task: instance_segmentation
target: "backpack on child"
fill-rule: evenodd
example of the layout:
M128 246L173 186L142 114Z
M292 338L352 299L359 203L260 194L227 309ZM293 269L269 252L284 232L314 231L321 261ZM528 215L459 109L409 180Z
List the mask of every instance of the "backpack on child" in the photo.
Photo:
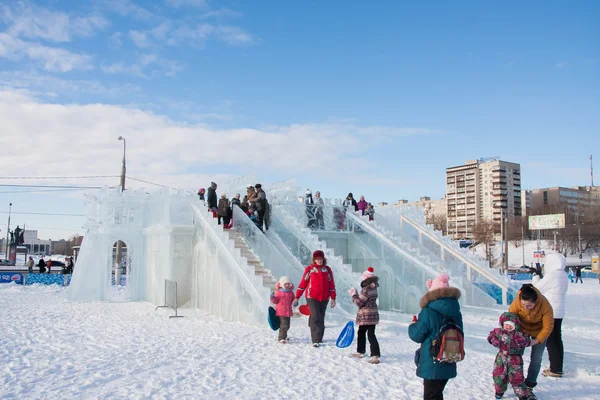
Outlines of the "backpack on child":
M430 353L434 360L443 363L455 363L463 360L465 355L464 346L464 335L463 331L455 322L453 318L444 318L440 329L437 335L431 344Z

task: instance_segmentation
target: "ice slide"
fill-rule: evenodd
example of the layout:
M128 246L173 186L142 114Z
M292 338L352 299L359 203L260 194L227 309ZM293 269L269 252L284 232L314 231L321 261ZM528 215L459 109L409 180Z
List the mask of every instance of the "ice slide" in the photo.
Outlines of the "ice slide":
M421 257L427 258L438 264L443 263L444 269L448 270L455 276L462 277L467 294L470 298L469 305L488 305L483 295L493 298L496 304L510 304L517 291L512 282L496 270L488 267L487 263L480 260L465 249L460 248L458 244L443 236L425 223L425 218L422 212L412 207L400 207L395 209L381 208L376 217L376 222L373 226L393 234L408 243L410 248L417 249Z

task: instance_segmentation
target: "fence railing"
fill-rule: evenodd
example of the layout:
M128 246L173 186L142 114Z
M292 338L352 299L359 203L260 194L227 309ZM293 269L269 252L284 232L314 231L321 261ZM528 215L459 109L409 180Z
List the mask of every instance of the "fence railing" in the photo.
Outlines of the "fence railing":
M165 300L165 304L161 306L156 307L155 312L159 308L170 308L175 311L175 315L169 316L169 318L176 318L183 317L177 313L178 309L177 296L177 282L165 279L165 294L164 298Z

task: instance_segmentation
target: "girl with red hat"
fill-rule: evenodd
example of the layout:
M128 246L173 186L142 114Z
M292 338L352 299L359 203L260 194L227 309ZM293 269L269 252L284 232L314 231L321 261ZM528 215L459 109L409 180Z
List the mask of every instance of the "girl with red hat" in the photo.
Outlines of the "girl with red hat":
M334 278L331 268L327 264L323 251L317 249L313 254L311 265L307 266L304 271L302 278L298 286L293 304L295 308L298 304L298 300L304 292L310 310L309 325L311 332L311 338L313 347L317 347L322 343L325 327L325 311L331 297L331 308L335 307L336 292Z

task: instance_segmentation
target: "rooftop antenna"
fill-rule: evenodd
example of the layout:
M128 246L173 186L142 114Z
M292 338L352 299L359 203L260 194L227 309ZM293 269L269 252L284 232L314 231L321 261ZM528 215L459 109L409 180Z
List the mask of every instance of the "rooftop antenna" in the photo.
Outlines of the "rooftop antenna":
M593 177L593 169L592 156L591 154L589 158L590 160L590 168L591 180L591 184L592 188L594 186Z

